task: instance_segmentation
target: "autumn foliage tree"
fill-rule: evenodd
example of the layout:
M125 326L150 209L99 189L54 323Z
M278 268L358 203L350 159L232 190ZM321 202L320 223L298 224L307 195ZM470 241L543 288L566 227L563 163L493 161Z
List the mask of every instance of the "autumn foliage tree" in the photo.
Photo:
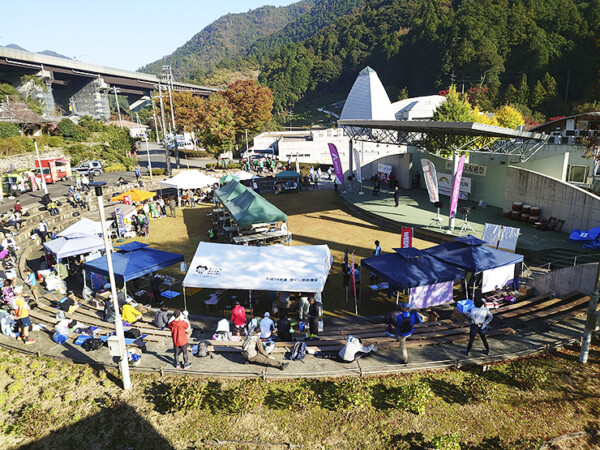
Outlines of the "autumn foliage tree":
M272 117L273 101L273 92L268 88L262 86L253 80L238 80L228 86L226 90L218 94L226 99L234 115L234 126L236 141L240 145L243 143L246 130L251 134L259 131L264 124L270 121Z
M199 136L205 149L214 155L232 150L234 143L235 136L234 121L234 114L227 101L222 95L213 95L203 101L203 107L198 109L199 113Z

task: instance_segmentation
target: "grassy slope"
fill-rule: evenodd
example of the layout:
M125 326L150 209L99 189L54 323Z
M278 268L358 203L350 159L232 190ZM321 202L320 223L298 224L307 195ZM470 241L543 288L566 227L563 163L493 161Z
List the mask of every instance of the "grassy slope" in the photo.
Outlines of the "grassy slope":
M186 379L139 374L133 376L133 389L124 393L115 384L115 374L81 366L0 350L0 448L15 448L25 444L30 448L202 448L215 440L224 441L225 448L256 448L250 443L303 445L308 448L422 448L437 443L437 448L534 448L540 440L579 430L597 430L600 425L600 342L596 339L587 365L578 364L576 350L565 350L532 360L533 366L549 370L548 381L538 390L521 390L510 373L510 363L496 365L486 372L480 372L485 390L494 392L493 398L481 401L466 400L460 385L472 372L454 371L348 380L322 380L317 382L208 380ZM412 381L429 386L433 395L420 415L390 405L390 392ZM191 402L182 410L170 413L168 406L175 401L201 399L205 398L195 408ZM186 388L178 394L172 390L173 383L184 381ZM599 443L579 441L580 448L595 448ZM203 395L193 396L192 386L204 386ZM353 398L354 407L343 402ZM442 442L461 446L440 446ZM289 392L304 393L303 397Z

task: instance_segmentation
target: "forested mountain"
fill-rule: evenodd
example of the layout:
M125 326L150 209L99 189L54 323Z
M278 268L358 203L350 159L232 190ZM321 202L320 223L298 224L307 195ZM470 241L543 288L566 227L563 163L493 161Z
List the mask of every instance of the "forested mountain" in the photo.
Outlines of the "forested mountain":
M359 71L368 65L377 71L393 102L407 89L409 96L430 94L447 89L452 82L484 111L504 103L519 105L521 110L535 119L570 112L576 103L595 102L600 98L600 0L315 0L313 6L271 34L265 34L242 51L243 45L250 42L238 42L237 55L224 49L220 62L206 75L196 71L196 82L210 82L215 73L230 74L236 71L255 70L261 83L273 89L275 111L282 110L325 97L342 100L347 95Z
M208 69L225 58L238 57L248 47L259 39L269 36L278 31L304 13L310 10L316 0L303 0L286 7L280 7L266 6L243 13L237 14L228 14L220 18L199 32L172 54L139 69L141 72L159 74L163 65L171 65L177 78L182 79L202 78Z

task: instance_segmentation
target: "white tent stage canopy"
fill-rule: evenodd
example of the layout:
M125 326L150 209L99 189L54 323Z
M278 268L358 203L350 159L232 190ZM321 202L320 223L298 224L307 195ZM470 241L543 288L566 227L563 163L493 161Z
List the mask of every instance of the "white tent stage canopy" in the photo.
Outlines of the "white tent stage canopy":
M79 233L80 234L101 235L102 233L101 223L98 221L94 221L88 218L83 218L59 233L58 234L59 237L66 236ZM107 220L106 226L109 230L113 222L112 220Z
M214 178L203 173L198 170L185 170L174 176L161 182L162 186L185 190L190 189L198 189L218 183L218 179Z
M333 257L327 245L301 246L292 246L276 245L260 247L200 242L183 283L184 287L199 288L308 292L322 292L332 264Z

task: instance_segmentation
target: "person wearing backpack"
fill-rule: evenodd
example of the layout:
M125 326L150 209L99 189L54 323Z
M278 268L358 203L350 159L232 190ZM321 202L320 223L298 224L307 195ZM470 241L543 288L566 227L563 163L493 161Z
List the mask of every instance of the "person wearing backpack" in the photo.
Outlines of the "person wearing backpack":
M408 364L408 356L406 344L406 339L414 333L414 325L416 320L414 314L411 314L408 309L408 305L405 303L401 305L401 311L397 317L396 328L397 338L400 345L400 350L402 358L402 364Z
M485 348L485 354L490 355L490 349L485 334L493 317L488 308L483 303L482 298L475 298L474 303L475 307L470 310L470 312L472 322L470 328L470 336L466 352L467 357L470 356L470 352L475 338L478 333Z
M256 327L245 340L242 345L242 354L245 360L252 363L261 364L283 370L290 364L286 362L281 362L269 356L265 350L260 339L261 329L260 327Z

